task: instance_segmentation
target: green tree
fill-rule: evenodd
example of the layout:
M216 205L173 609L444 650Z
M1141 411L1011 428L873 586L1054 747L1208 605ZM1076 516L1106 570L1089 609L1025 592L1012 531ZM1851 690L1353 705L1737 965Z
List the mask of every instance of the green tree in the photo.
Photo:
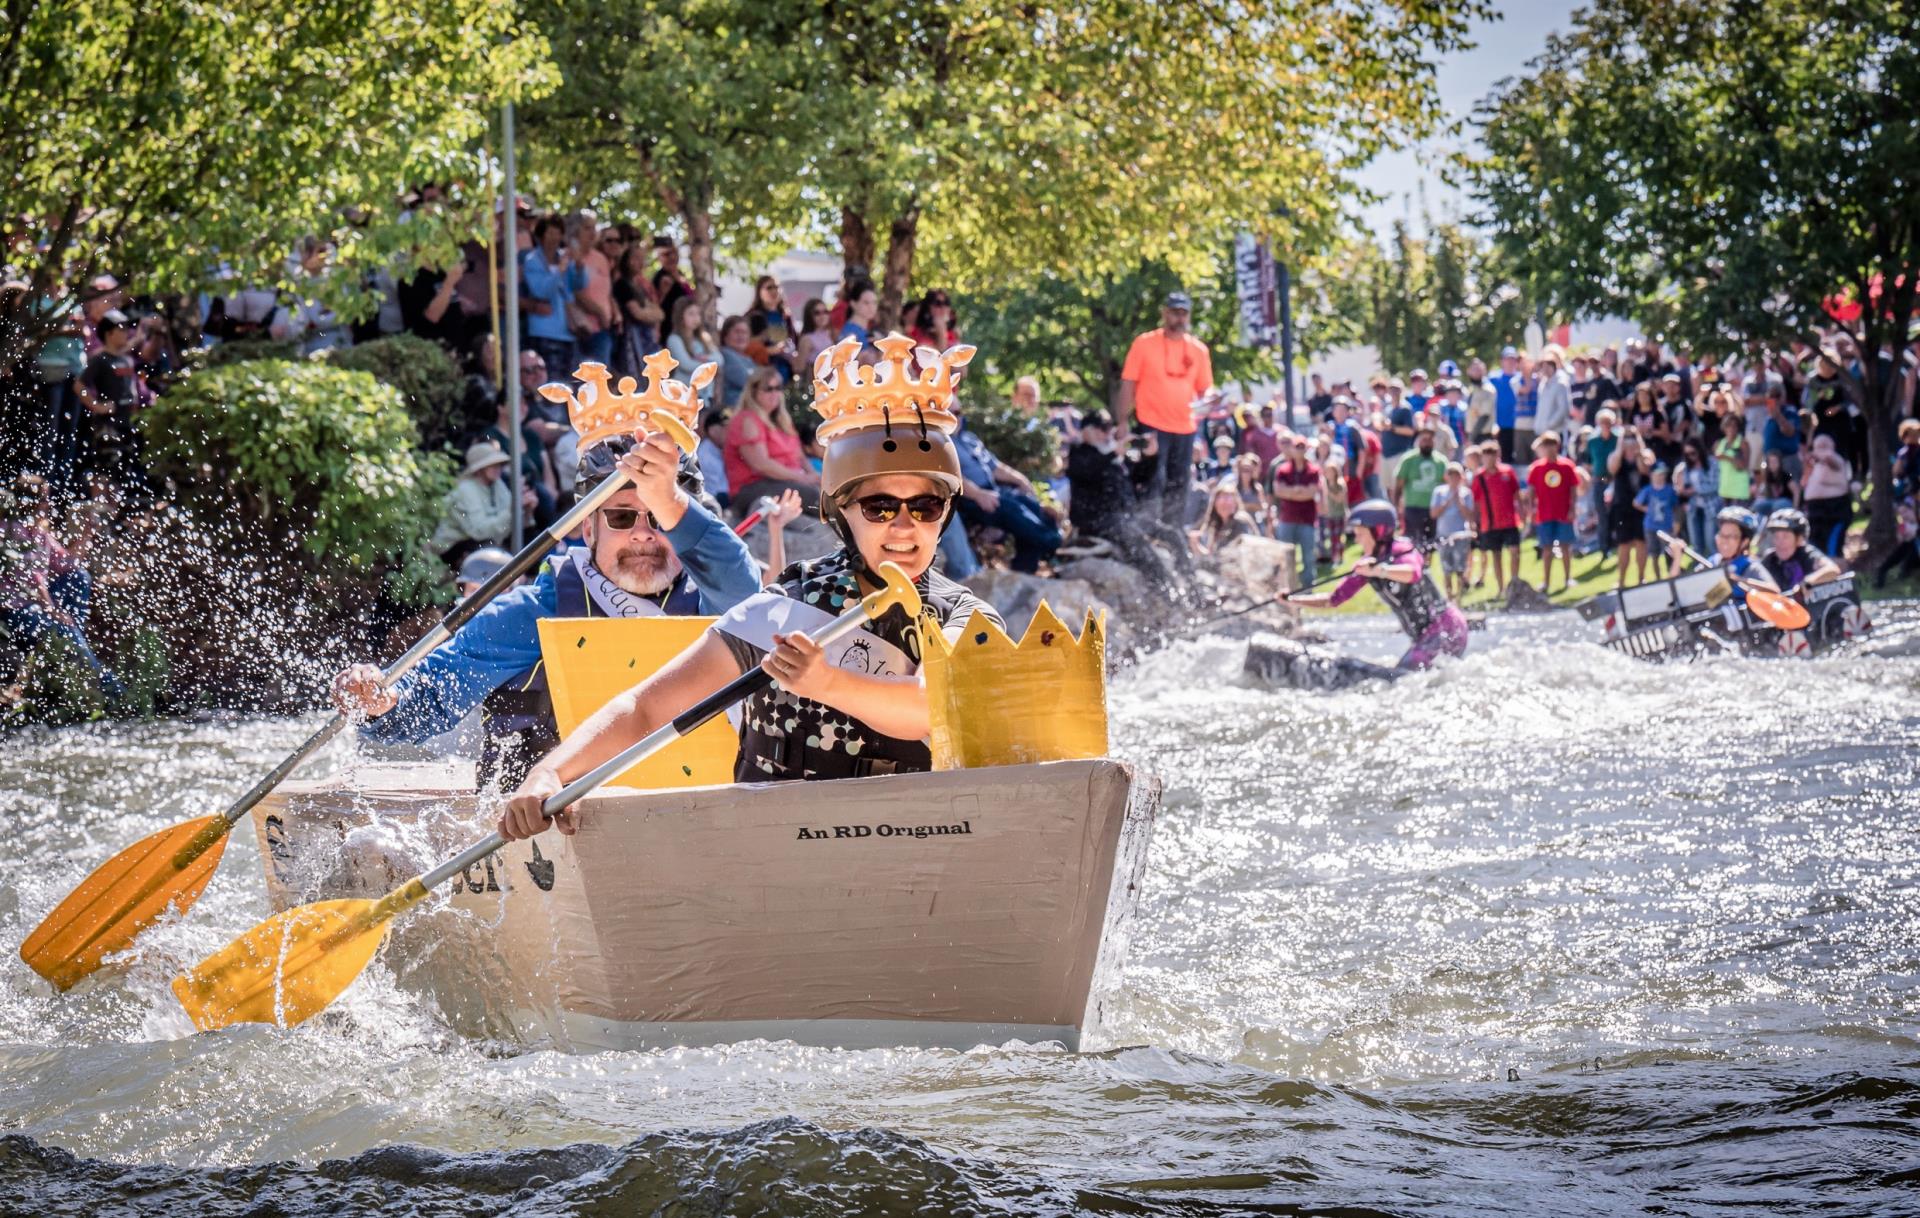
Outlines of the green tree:
M609 213L673 218L684 230L699 308L716 325L715 250L746 261L792 233L799 216L798 190L805 157L800 140L811 74L820 70L794 49L813 27L815 5L785 0L537 0L524 8L549 36L564 85L525 110L524 123L530 149L530 177L546 197L563 198Z
M1138 335L1160 325L1160 304L1168 292L1183 287L1194 297L1193 332L1210 345L1216 383L1264 379L1277 375L1276 352L1241 346L1231 259L1221 254L1203 279L1187 283L1164 262L1144 262L1124 271L1099 273L1077 278L1051 276L1004 291L955 296L955 305L968 339L983 351L969 370L969 379L1004 397L1016 378L1031 375L1041 380L1043 394L1052 399L1070 399L1085 409L1111 405L1129 347Z
M1402 373L1416 367L1432 368L1443 358L1468 359L1520 341L1533 310L1502 252L1487 239L1456 222L1427 220L1425 238L1415 236L1404 222L1396 222L1385 249L1369 238L1357 238L1304 277L1295 298L1303 353L1311 355L1362 342L1376 347L1383 368Z
M1783 342L1835 327L1822 302L1836 292L1874 303L1845 327L1861 351L1872 488L1868 545L1870 563L1889 551L1896 537L1889 460L1900 395L1900 358L1920 283L1920 54L1920 6L1909 0L1867 0L1838 6L1815 0L1598 0L1520 76L1494 91L1478 113L1485 153L1469 167L1477 195L1528 283L1559 312L1658 318L1670 333L1706 351Z
M1356 194L1348 173L1383 148L1428 132L1438 114L1432 57L1462 44L1468 20L1491 11L1482 0L1398 0L1360 8L1335 0L1252 0L1226 7L1133 0L1009 8L988 0L899 3L893 0L844 0L821 9L822 25L804 55L816 73L810 176L826 206L822 226L839 233L844 259L879 271L883 324L893 324L917 277L938 279L960 289L992 290L1050 275L1124 277L1144 261L1196 279L1209 275L1218 250L1251 221L1267 231L1283 257L1296 260L1332 243L1344 203Z
M398 198L410 183L470 178L477 166L469 150L497 102L543 84L544 43L519 31L510 8L490 0L453 0L423 6L398 0L327 0L291 6L248 0L208 7L180 0L116 6L79 0L6 0L7 30L0 38L0 159L10 168L0 218L0 241L9 273L30 283L26 300L56 296L64 287L84 297L96 273L132 273L140 292L187 292L213 284L223 265L247 282L282 282L287 258L303 234L329 235L346 267L383 265L423 244L453 249L452 211L418 214L400 225ZM20 306L16 298L7 328L9 364L22 359L60 322L56 310ZM353 274L332 275L326 289L343 306L365 305ZM469 225L480 217L476 206L461 214Z

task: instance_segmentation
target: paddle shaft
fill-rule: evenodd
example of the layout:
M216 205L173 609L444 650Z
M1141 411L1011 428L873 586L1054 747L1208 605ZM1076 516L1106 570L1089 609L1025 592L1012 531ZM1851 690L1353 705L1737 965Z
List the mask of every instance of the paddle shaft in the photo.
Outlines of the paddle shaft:
M1679 544L1686 555L1700 567L1711 568L1717 565L1713 561L1702 555L1686 542L1662 530L1656 530L1656 535L1663 544ZM1726 575L1730 582L1746 588L1776 593L1776 590L1753 581L1738 577L1729 570Z
M1668 545L1678 544L1689 558L1698 565L1704 567L1711 567L1715 565L1683 540L1672 535L1663 530L1656 530L1656 535L1663 544Z
M461 600L446 616L381 673L381 688L389 688L481 611L491 601L539 563L570 533L629 483L628 475L617 469L469 595ZM234 825L302 763L341 732L349 723L347 716L337 715L315 732L220 814L228 826Z
M756 665L616 755L568 784L543 802L542 810L549 818L635 764L687 735L736 704L773 683L772 675ZM420 877L420 881L428 890L464 871L504 846L508 840L496 831ZM817 646L826 647L865 625L870 616L864 599L812 639Z
M1343 578L1352 573L1353 569L1349 568L1321 578L1299 589L1295 589L1263 601L1256 602L1245 607L1203 622L1195 626L1184 628L1181 633L1204 629L1211 626L1251 612L1257 609L1285 601L1292 596L1324 585Z

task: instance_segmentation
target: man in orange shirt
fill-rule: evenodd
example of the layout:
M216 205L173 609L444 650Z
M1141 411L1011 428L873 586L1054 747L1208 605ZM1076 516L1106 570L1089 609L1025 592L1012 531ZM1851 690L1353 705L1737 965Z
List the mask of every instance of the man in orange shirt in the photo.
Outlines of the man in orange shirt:
M1126 359L1114 405L1118 436L1124 441L1136 419L1140 430L1157 434L1157 449L1147 495L1161 497L1162 517L1175 528L1185 528L1195 433L1192 402L1214 387L1208 346L1189 332L1191 301L1186 293L1177 290L1168 295L1162 308L1162 327L1135 338Z

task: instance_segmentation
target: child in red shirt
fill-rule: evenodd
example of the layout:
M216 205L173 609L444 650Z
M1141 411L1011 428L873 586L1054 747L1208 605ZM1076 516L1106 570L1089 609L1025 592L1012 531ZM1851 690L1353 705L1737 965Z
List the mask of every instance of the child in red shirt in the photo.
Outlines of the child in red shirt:
M1520 521L1517 503L1522 483L1513 467L1501 461L1498 442L1490 439L1481 446L1481 470L1473 477L1472 492L1478 519L1477 547L1491 555L1498 588L1504 593L1507 586L1506 557L1511 550L1514 577L1518 579L1520 563Z

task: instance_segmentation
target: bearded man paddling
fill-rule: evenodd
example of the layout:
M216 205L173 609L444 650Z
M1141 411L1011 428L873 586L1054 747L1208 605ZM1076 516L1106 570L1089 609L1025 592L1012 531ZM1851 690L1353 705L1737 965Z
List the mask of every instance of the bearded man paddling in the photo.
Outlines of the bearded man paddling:
M760 589L760 572L744 544L704 502L698 465L681 455L663 431L594 445L581 456L575 492L583 497L619 466L633 479L582 526L584 545L571 547L548 562L534 583L504 593L390 690L381 689L379 668L357 663L335 676L333 702L343 712L367 715L361 738L382 743L421 743L452 728L477 705L482 709L483 744L476 777L480 785L519 786L532 764L559 743L541 658L536 622L549 617L719 616Z

